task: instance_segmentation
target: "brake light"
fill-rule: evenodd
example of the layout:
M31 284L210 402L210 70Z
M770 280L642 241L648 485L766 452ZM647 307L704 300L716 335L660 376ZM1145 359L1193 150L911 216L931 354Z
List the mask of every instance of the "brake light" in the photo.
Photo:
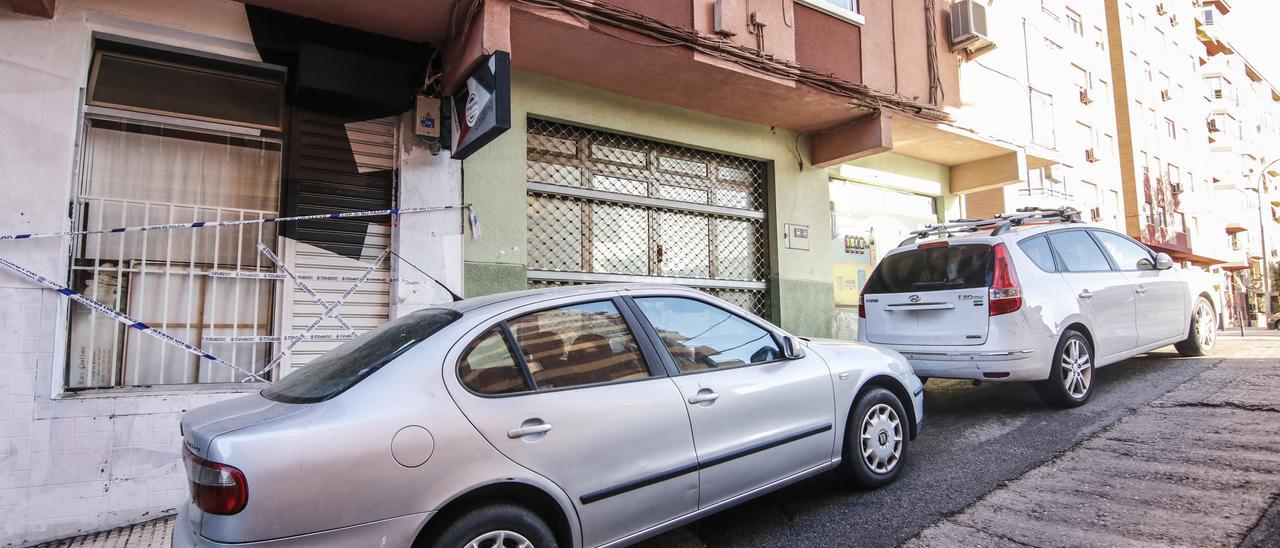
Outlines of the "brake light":
M865 299L865 295L867 287L865 283L860 291L858 303L858 317L862 319L866 319Z
M205 512L220 515L233 515L244 509L247 503L247 484L244 474L236 467L200 458L184 446L183 457L189 482L191 497L196 506Z
M949 243L946 239L937 241L920 244L917 247L917 249L924 249L945 247L949 247Z
M989 291L989 299L988 308L990 317L1010 313L1020 309L1023 302L1016 272L1008 251L1004 243L999 243L994 246L993 253L993 276Z

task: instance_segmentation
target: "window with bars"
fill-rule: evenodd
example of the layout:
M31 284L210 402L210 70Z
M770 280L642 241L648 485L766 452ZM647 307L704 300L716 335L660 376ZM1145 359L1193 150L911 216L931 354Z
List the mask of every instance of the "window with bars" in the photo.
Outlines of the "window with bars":
M766 215L767 162L708 152L530 117L528 121L527 169L528 261L530 287L619 281L679 283L699 288L765 317L769 312L767 278L769 271Z
M276 81L253 70L251 77L235 72L239 65L158 50L152 58L138 45L128 45L128 57L114 50L125 46L99 40L90 76L81 150L80 179L73 205L76 229L92 231L132 226L219 221L252 221L279 216L283 141L262 131L280 127L283 74ZM137 231L86 235L75 240L71 258L70 286L152 327L200 348L204 337L270 336L276 297L273 286L260 281L211 277L210 271L274 272L274 268L255 247L260 241L275 251L278 234L272 224L246 224L194 230ZM70 304L66 385L69 389L244 381L246 375L208 362L81 305ZM271 347L265 342L218 349L219 357L255 372L266 365Z

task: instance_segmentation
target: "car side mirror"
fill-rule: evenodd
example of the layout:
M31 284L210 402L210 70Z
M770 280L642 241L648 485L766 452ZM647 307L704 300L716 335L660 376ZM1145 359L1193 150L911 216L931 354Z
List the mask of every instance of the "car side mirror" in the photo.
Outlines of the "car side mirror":
M785 336L783 339L783 352L785 358L791 360L803 358L805 354L803 346L798 338L793 336Z
M1160 270L1167 270L1173 268L1174 264L1172 258L1168 254L1161 252L1156 255L1155 269Z

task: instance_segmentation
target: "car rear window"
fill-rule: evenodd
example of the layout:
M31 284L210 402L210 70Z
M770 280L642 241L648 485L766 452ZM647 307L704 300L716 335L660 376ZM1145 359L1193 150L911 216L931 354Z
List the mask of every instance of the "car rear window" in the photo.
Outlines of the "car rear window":
M262 391L263 397L283 403L313 403L329 399L352 387L384 365L462 316L459 312L442 309L426 309L414 312L385 324L318 357L302 368L285 377Z
M939 247L919 248L886 256L874 271L865 288L865 294L878 294L978 288L989 286L991 273L992 247L985 244L964 244Z

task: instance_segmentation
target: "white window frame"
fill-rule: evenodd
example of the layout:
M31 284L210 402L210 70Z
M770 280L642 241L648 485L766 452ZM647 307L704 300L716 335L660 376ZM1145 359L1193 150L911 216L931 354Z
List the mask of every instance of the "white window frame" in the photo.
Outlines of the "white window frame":
M859 13L860 9L860 0L852 0L855 10L851 10L836 6L824 0L795 0L795 2L847 21L860 27L865 25L865 17Z

